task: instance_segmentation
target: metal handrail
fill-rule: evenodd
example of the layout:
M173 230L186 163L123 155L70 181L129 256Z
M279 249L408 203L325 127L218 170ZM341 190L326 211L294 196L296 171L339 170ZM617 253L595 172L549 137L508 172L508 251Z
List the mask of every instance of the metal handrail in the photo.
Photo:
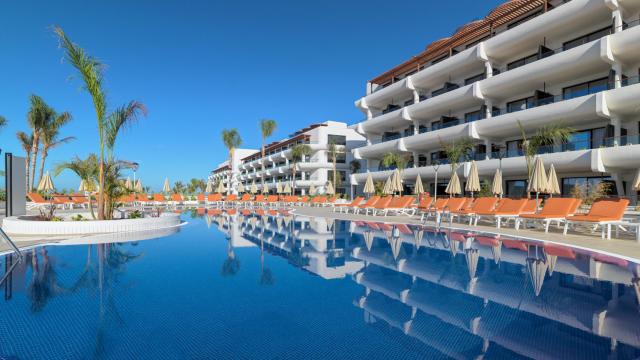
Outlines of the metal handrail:
M0 285L4 284L4 283L8 278L11 274L14 269L17 265L17 264L21 263L23 259L23 255L21 251L20 250L4 231L0 228L0 237L6 241L18 256L18 261L14 262L12 262L12 264L10 268L6 270L5 274L0 279Z
M434 203L431 203L427 209L426 213L426 217L424 213L423 216L423 218L421 220L423 224L426 224L428 220L431 215L431 209L434 208L434 209L436 208Z
M437 230L440 231L442 223L442 220L446 212L447 213L449 214L449 218L451 219L451 213L450 208L448 205L444 205L442 209L441 213L437 220L438 220L437 225ZM450 224L451 226L451 222L450 220Z

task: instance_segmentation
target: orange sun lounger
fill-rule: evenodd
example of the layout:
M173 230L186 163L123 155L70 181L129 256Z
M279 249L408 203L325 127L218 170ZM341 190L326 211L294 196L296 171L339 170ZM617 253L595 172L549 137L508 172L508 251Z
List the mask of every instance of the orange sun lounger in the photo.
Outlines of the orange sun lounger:
M583 224L589 224L602 226L602 238L611 239L611 230L612 224L621 221L625 211L629 203L628 199L619 198L617 199L599 199L594 202L591 207L588 214L582 215L575 215L567 217L565 221L564 234L566 235L570 225Z
M555 221L558 222L565 220L569 216L576 211L582 201L580 199L570 198L550 198L545 200L543 208L541 209L539 213L525 214L521 214L516 220L515 227L517 231L521 225L526 226L528 222L541 222L544 226L545 231L547 233L551 222Z

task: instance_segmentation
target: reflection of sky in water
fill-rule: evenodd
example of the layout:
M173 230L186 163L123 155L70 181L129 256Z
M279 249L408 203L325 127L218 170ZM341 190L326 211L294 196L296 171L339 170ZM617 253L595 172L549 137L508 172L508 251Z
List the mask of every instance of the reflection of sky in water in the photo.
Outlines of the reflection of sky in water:
M212 216L189 219L191 224L164 238L129 242L38 248L27 252L24 263L18 266L0 304L0 358L159 358L477 358L559 357L568 358L633 358L639 355L638 312L631 271L618 265L596 264L587 256L579 255L575 261L557 258L553 276L545 275L539 297L534 294L533 281L525 265L528 254L505 248L496 264L491 247L476 247L474 254L460 244L452 257L453 241L423 233L420 250L416 250L414 233L395 233L397 243L390 232L322 218L315 219L286 217ZM620 283L591 279L589 274Z

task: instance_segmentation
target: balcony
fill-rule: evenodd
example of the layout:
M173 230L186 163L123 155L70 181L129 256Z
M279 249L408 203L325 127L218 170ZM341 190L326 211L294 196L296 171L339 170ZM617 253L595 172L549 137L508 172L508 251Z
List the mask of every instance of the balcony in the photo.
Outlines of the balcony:
M560 55L546 57L525 66L521 66L486 79L481 82L483 95L493 99L505 99L515 94L519 94L528 91L533 87L541 89L547 84L559 84L582 78L587 74L607 73L610 69L612 59L602 55L602 48L607 47L606 38L563 51Z

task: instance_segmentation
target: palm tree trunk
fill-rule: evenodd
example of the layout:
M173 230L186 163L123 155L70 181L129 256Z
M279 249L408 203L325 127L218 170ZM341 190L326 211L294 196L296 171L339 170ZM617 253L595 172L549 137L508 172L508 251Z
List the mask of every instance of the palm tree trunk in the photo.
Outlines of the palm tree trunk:
M332 159L333 165L333 182L334 192L337 193L337 163L336 165L337 160L335 156L334 155Z
M92 194L90 192L88 195L88 204L92 218L93 219L95 220L96 218L95 214L94 214L92 198Z
M31 190L29 186L30 186L30 170L29 172L30 164L30 152L27 152L25 160L25 167L26 181L25 188L28 193Z
M104 197L104 148L105 147L101 146L100 153L99 176L98 202L98 220L105 220Z
M43 177L43 174L45 162L47 155L47 149L46 145L43 145L42 151L41 154L41 161L39 171L39 181L41 181Z
M264 163L265 159L265 149L264 140L263 138L263 143L261 147L261 170L262 174L261 181L262 186L264 187L264 172L265 168Z
M34 133L31 152L31 159L30 172L31 176L29 189L33 190L34 186L35 172L37 157L38 151L39 137L35 131Z
M294 160L292 170L293 177L292 180L292 193L295 194L296 186L296 163Z

